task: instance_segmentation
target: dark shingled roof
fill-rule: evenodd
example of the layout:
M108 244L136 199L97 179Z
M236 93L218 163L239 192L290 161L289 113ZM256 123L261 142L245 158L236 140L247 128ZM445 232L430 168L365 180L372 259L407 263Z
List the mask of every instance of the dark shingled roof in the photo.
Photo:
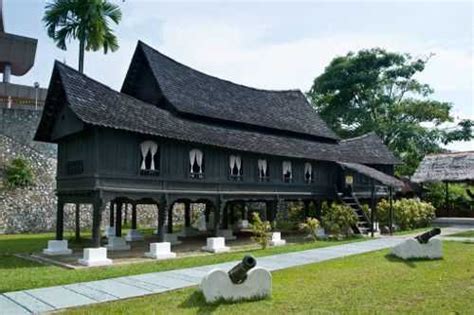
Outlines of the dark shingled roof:
M146 103L130 96L117 92L63 64L56 61L42 118L35 136L35 140L51 142L51 133L54 122L62 104L67 104L80 120L87 124L130 131L145 134L238 150L257 153L290 157L334 161L357 162L364 159L358 150L341 152L341 145L334 143L319 142L305 139L216 125L185 119L152 104ZM376 164L389 164L381 154L373 153L380 158ZM372 151L385 150L383 143L378 142Z
M292 132L335 140L340 138L325 124L300 90L290 90L278 91L257 89L237 84L208 75L177 62L143 43L139 42L137 47L136 54L141 50L144 54L162 94L179 113L190 114L205 117ZM134 80L127 76L127 80ZM131 69L134 66L132 61Z
M386 174L373 168L357 163L350 163L338 162L343 168L347 168L355 171L368 177L372 178L385 185L397 188L401 188L404 187L404 182L392 176Z
M382 141L374 132L370 132L361 136L340 141L340 151L343 156L353 156L356 151L358 156L357 160L352 160L364 164L401 164L400 160L384 145Z
M474 182L474 151L470 151L466 152L460 152L426 155L415 172L411 180L418 183L429 182L439 182L443 181L450 182Z

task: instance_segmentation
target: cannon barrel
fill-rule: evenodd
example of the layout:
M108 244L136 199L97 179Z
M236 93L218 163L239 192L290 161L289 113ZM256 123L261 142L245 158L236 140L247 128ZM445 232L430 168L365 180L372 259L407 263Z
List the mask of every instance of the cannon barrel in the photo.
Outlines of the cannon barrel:
M251 269L256 266L256 260L253 256L249 255L247 255L241 260L243 261L239 263L230 270L228 272L229 277L234 284L240 284L244 282L247 278L247 272Z
M431 230L421 234L415 237L416 240L421 244L425 244L433 237L440 234L441 232L440 228L435 228Z

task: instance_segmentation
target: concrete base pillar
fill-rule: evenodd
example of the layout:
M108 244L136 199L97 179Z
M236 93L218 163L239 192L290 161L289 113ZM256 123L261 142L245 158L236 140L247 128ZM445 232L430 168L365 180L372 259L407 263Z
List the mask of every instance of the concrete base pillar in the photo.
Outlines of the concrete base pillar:
M134 241L142 241L144 238L142 234L137 230L135 229L130 229L125 238L125 240L129 242Z
M270 243L270 246L282 246L286 244L286 240L282 240L281 237L281 232L274 232L273 231L272 236Z
M207 238L207 245L201 248L204 252L205 251L213 253L217 253L226 252L230 250L230 248L226 246L225 245L225 238L223 237L209 237L211 238Z
M124 238L113 236L115 237L111 237L108 239L108 243L106 246L107 249L111 251L121 251L130 250L131 247L127 243Z
M48 246L47 248L43 250L43 254L52 256L61 255L68 255L72 254L72 250L68 248L68 241L66 240L52 240L48 241Z
M224 230L218 230L217 235L217 236L226 238L224 239L226 240L235 240L237 238L234 234L233 236L233 231L230 229L222 229Z
M145 256L151 258L158 260L169 259L174 258L176 257L176 253L171 252L171 244L168 242L160 242L156 243L150 243L150 251L145 253Z
M179 234L171 233L165 233L164 236L164 242L168 242L172 245L178 245L182 243L182 242L178 240L178 238Z
M116 230L114 226L108 226L105 228L104 235L107 239L108 238L112 237L116 235Z
M112 260L107 258L107 249L103 247L99 247L101 248L86 248L84 249L83 258L78 260L79 264L90 267L95 266L103 266L110 265L112 264Z

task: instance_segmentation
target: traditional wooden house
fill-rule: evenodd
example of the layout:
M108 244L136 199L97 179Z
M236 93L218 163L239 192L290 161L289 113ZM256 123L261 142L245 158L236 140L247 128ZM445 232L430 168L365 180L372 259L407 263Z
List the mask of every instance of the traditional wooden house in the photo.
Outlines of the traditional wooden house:
M354 192L366 193L372 183L397 187L399 181L392 177L394 165L399 162L374 133L342 142L321 119L300 90L273 91L251 88L214 77L190 68L173 60L139 41L120 93L58 62L55 64L42 117L35 140L58 143L57 200L57 240L63 237L63 207L65 203L93 203L93 239L95 246L100 246L101 237L100 228L105 205L110 201L116 210L111 212L111 222L116 222L116 236L121 236L121 203L134 204L133 214L136 222L136 204L157 204L159 210L158 229L161 240L166 232L172 232L172 204L184 201L186 210L185 223L188 228L190 223L189 202L205 202L214 214L214 232L227 228L234 218L233 204L251 201L267 202L267 219L274 220L278 202L282 200L300 200L306 202L337 199L348 184Z

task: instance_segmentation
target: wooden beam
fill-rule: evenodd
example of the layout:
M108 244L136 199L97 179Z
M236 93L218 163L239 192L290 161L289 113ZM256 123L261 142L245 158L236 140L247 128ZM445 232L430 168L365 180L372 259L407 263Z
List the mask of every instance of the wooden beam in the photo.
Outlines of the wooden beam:
M62 200L58 200L57 206L56 219L56 240L63 240L64 228L64 203Z
M117 237L121 237L122 235L122 217L123 203L121 202L120 201L117 205L116 219L115 226L115 236Z
M166 212L167 206L167 199L165 195L163 195L160 199L160 201L158 205L159 209L158 222L158 238L159 242L163 242L164 240L165 231L164 229L164 225L166 218L167 210Z
M190 227L191 225L191 206L190 201L185 201L184 204L184 211L185 227Z
M92 233L92 241L93 247L99 248L101 245L101 232L100 228L101 226L102 212L104 208L104 206L101 199L96 199L98 200L94 201L93 208L93 212Z
M75 205L75 237L76 241L79 241L81 237L80 234L80 205L81 204L77 203Z
M170 205L168 209L168 220L167 233L173 233L173 213L174 203Z
M137 205L134 201L134 203L132 203L132 217L131 228L135 230L137 229Z

